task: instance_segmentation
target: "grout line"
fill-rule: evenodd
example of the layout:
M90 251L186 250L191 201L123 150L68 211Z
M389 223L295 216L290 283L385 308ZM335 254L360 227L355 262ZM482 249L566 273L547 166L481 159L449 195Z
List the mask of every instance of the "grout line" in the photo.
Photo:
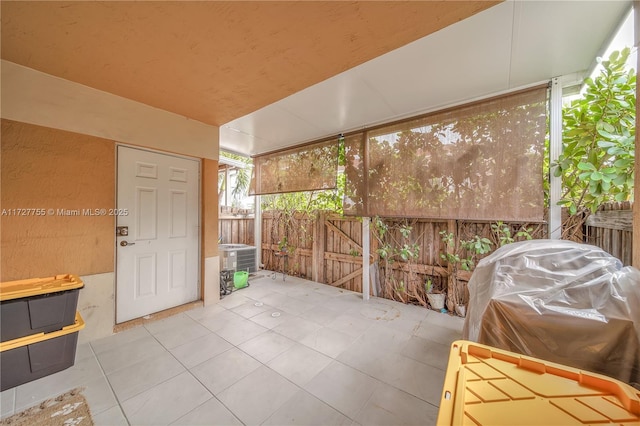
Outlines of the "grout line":
M103 375L116 402L117 406L120 410L121 413L128 425L131 424L129 420L126 415L121 402L114 390L108 376L104 370L98 356L95 352L90 342L89 345L92 353L95 358L98 365ZM107 409L95 414L92 413L92 417L105 412L113 407Z

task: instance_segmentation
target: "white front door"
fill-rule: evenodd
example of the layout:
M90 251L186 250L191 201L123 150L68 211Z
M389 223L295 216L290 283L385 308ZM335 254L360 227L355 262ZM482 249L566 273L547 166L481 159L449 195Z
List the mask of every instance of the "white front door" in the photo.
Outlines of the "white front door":
M199 288L199 173L200 161L121 146L118 151L116 258L116 319L119 323L196 300Z

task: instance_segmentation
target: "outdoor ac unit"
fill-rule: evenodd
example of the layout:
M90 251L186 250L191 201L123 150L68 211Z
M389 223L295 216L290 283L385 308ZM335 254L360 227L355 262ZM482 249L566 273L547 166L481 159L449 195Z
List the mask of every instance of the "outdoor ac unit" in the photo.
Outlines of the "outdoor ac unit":
M219 244L220 258L220 270L246 271L250 273L256 272L256 247L243 244Z

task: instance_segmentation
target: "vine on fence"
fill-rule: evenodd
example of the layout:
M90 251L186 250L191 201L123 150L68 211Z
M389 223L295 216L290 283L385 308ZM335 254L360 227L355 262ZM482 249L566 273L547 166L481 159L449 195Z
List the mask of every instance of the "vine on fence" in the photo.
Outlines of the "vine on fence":
M376 216L372 221L374 230L373 234L378 243L377 253L380 259L379 269L382 288L382 296L387 298L405 303L416 301L423 306L427 306L423 282L413 266L419 256L420 250L419 246L416 242L417 238L411 236L416 220L404 219L396 221L384 220Z

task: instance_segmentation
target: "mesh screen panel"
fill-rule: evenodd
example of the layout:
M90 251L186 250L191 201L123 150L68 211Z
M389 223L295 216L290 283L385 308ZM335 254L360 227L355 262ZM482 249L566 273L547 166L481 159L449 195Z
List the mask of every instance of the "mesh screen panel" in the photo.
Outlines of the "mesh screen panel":
M338 144L335 139L254 157L254 169L250 186L250 195L256 195L316 190L331 189L336 187L338 159Z
M345 214L361 216L408 217L487 220L542 221L544 202L542 167L546 129L546 86L527 90L380 127L347 137L345 141L346 168Z

